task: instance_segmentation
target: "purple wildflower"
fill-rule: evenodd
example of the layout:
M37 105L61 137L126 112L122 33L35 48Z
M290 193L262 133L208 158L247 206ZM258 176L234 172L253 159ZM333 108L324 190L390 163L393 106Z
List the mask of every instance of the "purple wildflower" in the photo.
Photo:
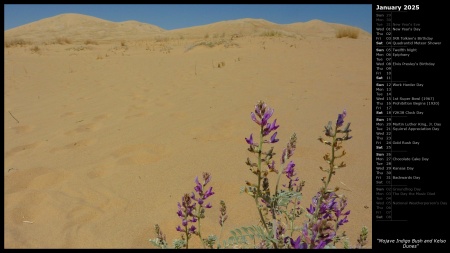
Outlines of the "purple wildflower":
M251 134L249 139L245 138L246 142L250 145L256 145L253 143L253 139L252 134Z
M208 204L204 205L207 198L215 194L214 193L211 186L209 189L205 191L205 186L209 183L211 179L211 175L209 173L205 172L203 174L203 183L199 182L198 178L197 176L195 180L196 186L194 187L195 193L193 191L191 194L191 198L198 203L198 207L195 213L194 217L196 220L199 219L205 218L204 214L205 210L204 208L208 208L208 209L212 207L211 203L206 203ZM195 196L197 192L198 196Z
M276 132L271 136L270 140L271 138L270 143L275 143L279 141L279 139L276 139L277 132Z
M269 119L273 114L274 110L273 109L268 107L264 102L260 101L255 105L255 111L253 112L251 112L251 119L259 125L262 126L266 126L267 123ZM270 128L275 128L275 124L271 124L271 125L267 126ZM258 117L259 119L256 118Z
M266 125L270 117L273 115L274 109L270 108L268 108L264 114L261 121L261 125Z
M261 122L257 119L256 118L255 114L252 112L251 113L251 119L259 125L261 125Z
M346 109L344 109L342 114L339 114L338 117L336 124L336 127L340 127L342 126L344 122L344 117L345 119L347 112L346 114Z
M306 243L302 243L301 240L301 236L298 236L296 240L295 241L291 238L289 238L291 246L293 247L291 248L298 249L305 249L307 248L307 244Z
M288 165L286 167L284 171L285 172L287 177L290 178L294 176L295 174L295 173L294 169L295 165L293 161L290 161Z
M197 176L195 179L196 187L195 185L194 190L198 193L202 192L203 188L201 184L199 183L198 178ZM195 196L195 194L190 195L192 196L193 199Z
M276 119L271 123L267 123L264 129L263 130L263 136L266 136L271 132L277 129L278 129L279 125L276 125L276 120L278 119Z
M178 204L178 208L177 215L181 218L182 222L181 225L183 226L178 226L177 225L176 230L180 232L184 232L189 231L190 234L194 233L195 231L188 230L188 228L189 222L194 223L197 221L197 218L194 216L193 211L195 209L196 203L192 203L191 196L190 198L189 194L185 194L182 198L181 204L179 201Z

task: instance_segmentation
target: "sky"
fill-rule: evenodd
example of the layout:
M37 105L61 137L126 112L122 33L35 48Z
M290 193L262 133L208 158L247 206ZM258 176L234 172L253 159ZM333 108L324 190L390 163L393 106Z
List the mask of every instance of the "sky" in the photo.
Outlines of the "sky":
M368 4L4 4L4 31L13 28L42 19L66 13L77 13L92 16L110 21L117 22L132 20L157 26L167 30L210 24L215 22L245 18L263 19L278 24L287 24L299 22L306 22L314 19L318 19L326 22L337 23L358 27L372 34L372 5Z

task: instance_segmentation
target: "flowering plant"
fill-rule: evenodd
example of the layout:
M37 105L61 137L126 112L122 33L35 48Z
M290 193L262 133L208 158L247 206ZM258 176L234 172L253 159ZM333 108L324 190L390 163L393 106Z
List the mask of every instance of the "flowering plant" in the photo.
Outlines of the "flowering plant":
M344 248L350 248L345 232L339 233L341 228L349 221L350 210L346 210L347 202L346 196L337 193L340 187L329 188L330 182L336 171L346 166L345 162L336 162L346 154L342 144L352 138L349 134L351 130L348 122L344 127L344 120L347 115L346 109L339 115L334 125L330 120L324 129L325 135L329 140L319 137L320 142L330 147L331 151L322 157L329 166L319 169L327 174L322 179L323 185L306 208L301 206L302 190L306 181L300 181L295 168L295 163L291 159L296 148L297 136L293 133L282 152L278 166L273 158L276 154L273 147L267 150L266 145L278 142L276 130L280 127L275 120L269 121L275 111L264 102L259 100L250 114L250 118L259 126L258 139L254 140L253 133L244 141L249 145L248 150L256 159L255 163L248 157L245 163L255 177L254 183L247 181L241 192L248 194L253 200L259 216L257 225L243 226L230 231L231 236L220 244L223 226L228 217L225 202L221 201L219 224L221 228L219 239L213 234L204 239L201 234L200 220L205 218L205 211L213 206L209 203L205 205L205 201L214 194L211 187L206 191L206 185L211 181L211 174L203 172L203 183L199 182L198 177L195 178L195 193L184 194L178 206L177 214L181 220L181 226L175 227L181 234L181 238L173 241L174 248L188 248L190 238L194 235L199 237L204 248L237 248L245 247L250 248L283 248L306 249L336 248L337 243L343 243ZM158 224L155 224L156 238L149 241L159 248L168 248L168 243ZM367 242L368 227L363 226L355 248L362 248ZM268 174L274 173L277 179L274 193L270 192ZM301 226L297 226L296 221L303 213L307 218ZM280 179L284 176L287 183L280 185Z

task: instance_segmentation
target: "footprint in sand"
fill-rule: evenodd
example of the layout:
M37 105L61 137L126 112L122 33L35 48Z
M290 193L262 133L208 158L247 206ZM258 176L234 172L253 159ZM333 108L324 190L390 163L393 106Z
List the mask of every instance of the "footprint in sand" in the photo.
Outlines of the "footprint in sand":
M85 124L81 125L74 129L69 131L65 132L65 134L70 136L76 134L88 132L92 132L97 130L100 128L100 124L96 123L88 123L90 124Z
M10 128L14 130L16 134L22 134L27 133L32 131L33 127L28 125L24 125L22 126L18 126L12 127Z
M40 145L44 141L38 141L33 143L19 146L13 148L5 152L5 158L16 155L17 153L21 152L25 152L31 150L32 150Z
M101 129L101 121L102 121L110 117L110 114L103 114L95 117L94 118L92 123L88 123L80 125L76 128L72 130L66 131L65 134L71 136L71 135L83 133L97 131L100 127ZM84 120L81 120L76 123L79 123L84 122Z
M144 106L140 105L134 105L130 106L125 117L125 119L140 117L148 116L149 112L148 108Z
M196 140L209 141L221 141L230 139L236 137L236 133L239 129L237 124L231 120L221 120L221 121L212 125L208 126L197 127L192 129L189 134L193 136Z
M113 161L104 161L94 166L93 167L87 174L88 177L92 179L99 178L101 178L109 175L114 167L115 167L115 162Z
M26 189L29 190L37 190L50 189L56 186L61 185L64 181L68 179L70 175L68 172L62 170L46 168L47 167L34 167L36 168L22 169L14 170L9 173L5 174L5 194L9 194L21 191Z
M112 153L112 157L116 158L117 164L122 165L146 165L151 164L157 162L162 159L167 152L164 145L147 144L137 144L135 145L129 145L123 146Z
M68 117L73 116L77 114L76 112L67 112L61 115L59 116L63 118L65 117Z
M97 141L97 139L83 139L85 140L80 140L73 142L72 142L61 147L54 148L50 150L50 153L53 153L63 151L73 151L78 149L78 150L86 147L94 145Z

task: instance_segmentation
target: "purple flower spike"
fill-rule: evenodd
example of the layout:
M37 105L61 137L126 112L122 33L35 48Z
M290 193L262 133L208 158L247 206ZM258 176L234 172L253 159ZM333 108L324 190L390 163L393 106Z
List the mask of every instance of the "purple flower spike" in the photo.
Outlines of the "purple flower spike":
M307 213L314 214L315 210L315 209L310 203L310 208L306 208L306 210L309 212Z
M267 122L272 115L274 111L275 110L271 108L267 108L267 109L264 114L262 118L261 125L266 125L267 123Z
M204 207L207 208L211 208L212 207L211 203L209 203Z
M315 249L323 249L327 244L327 242L322 240L323 241L318 242L320 243L313 248Z
M343 219L338 222L338 226L342 226L343 224L348 222L347 216L345 216L344 219Z
M344 109L342 114L339 114L338 117L336 124L337 127L341 127L342 126L344 122L344 117L345 119L347 112L346 114L346 109Z
M193 225L189 228L189 232L192 233L194 233L196 229L197 228Z
M268 122L263 130L263 136L266 136L271 132L275 130L280 126L278 125L276 125L276 119L273 121L275 122L269 123Z
M198 193L202 192L203 188L202 190L202 185L199 183L198 178L197 176L195 180L196 186L195 185L194 190ZM192 198L194 198L193 196Z
M203 198L205 199L214 194L214 192L212 192L212 187L211 187L204 193L204 197Z
M279 141L279 139L276 139L277 132L275 132L271 137L270 143L275 143Z
M276 130L279 126L280 125L276 125L276 120L278 119L275 119L272 123L270 127L271 131Z
M295 241L291 238L289 238L291 246L295 249L306 249L306 245L307 246L304 242L302 245L301 241L301 237L299 235Z
M259 125L261 125L261 122L257 119L256 118L255 114L252 112L251 113L251 119Z
M250 145L254 145L253 140L252 134L251 134L249 139L245 138L246 142Z
M285 172L287 177L290 178L294 176L295 175L294 173L294 169L295 165L293 161L290 161L288 165L287 164L285 171L283 172Z

